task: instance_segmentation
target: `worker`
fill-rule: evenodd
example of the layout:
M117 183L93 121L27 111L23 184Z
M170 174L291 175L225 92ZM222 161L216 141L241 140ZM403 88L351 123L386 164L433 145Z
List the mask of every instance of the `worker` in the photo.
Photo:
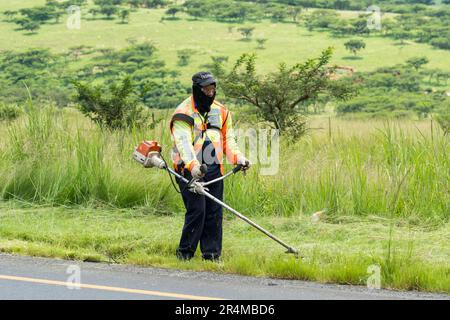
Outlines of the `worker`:
M242 170L249 170L251 163L238 149L235 139L230 111L223 105L215 100L216 92L216 80L210 72L198 72L192 76L192 95L182 102L176 109L170 121L171 134L174 145L172 152L172 158L175 170L189 180L193 178L207 182L222 176L224 172L223 163L223 154L234 165L242 164ZM203 260L218 261L222 250L222 227L223 215L221 206L205 196L190 191L182 180L176 179L181 191L186 211L184 224L179 245L176 251L177 258L181 260L190 260L194 255L199 242ZM222 201L224 188L223 181L221 180L208 186L210 194ZM207 164L207 171L202 173L201 164Z

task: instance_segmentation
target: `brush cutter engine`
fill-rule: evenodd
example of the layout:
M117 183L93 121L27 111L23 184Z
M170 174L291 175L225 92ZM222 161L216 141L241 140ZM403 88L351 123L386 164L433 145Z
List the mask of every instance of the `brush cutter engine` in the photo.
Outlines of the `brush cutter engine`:
M142 165L147 168L156 167L162 169L166 167L166 163L161 156L161 148L156 141L142 141L138 146L133 153L133 158Z

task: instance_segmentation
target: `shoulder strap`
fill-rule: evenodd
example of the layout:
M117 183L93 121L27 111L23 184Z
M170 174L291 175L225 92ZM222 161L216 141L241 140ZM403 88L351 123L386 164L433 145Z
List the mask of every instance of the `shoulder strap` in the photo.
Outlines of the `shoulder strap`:
M187 123L192 127L194 126L194 120L192 117L182 113L177 113L173 115L170 124L171 129L173 126L173 122L177 120L183 121Z

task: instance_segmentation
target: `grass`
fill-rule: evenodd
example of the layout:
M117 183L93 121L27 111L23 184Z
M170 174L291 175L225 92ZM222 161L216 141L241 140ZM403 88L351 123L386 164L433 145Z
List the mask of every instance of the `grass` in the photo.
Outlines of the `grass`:
M304 258L299 260L283 253L284 249L246 224L227 213L224 223L224 243L223 262L216 264L202 261L198 255L190 262L179 262L174 255L184 219L181 212L170 215L147 208L117 210L107 209L38 207L9 202L0 204L0 251L21 254L100 262L109 262L192 270L203 270L257 276L268 276L277 278L311 280L328 283L365 285L369 275L368 266L375 265L381 266L382 284L384 288L441 292L450 292L448 236L450 229L449 223L439 226L417 227L402 219L397 220L394 232L394 260L388 266L385 256L389 240L389 221L373 216L364 218L347 216L340 223L324 220L318 223L312 223L307 215L286 218L274 217L257 217L257 221L286 241L299 249Z
M360 121L332 120L331 140L328 128L317 119L312 125L324 128L311 133L296 143L289 144L281 138L279 172L275 175L263 176L259 174L261 167L254 153L247 154L255 165L253 170L245 177L239 175L229 181L225 196L232 206L240 205L249 214L256 216L294 216L327 208L329 215L335 217L349 214L359 216L374 214L387 217L393 212L396 217L403 217L419 223L423 220L448 222L448 140L436 128L433 137L426 127L429 123L420 123L422 130L412 122L374 122L372 129ZM165 173L141 168L131 158L132 149L143 139L157 139L164 148L162 153L169 160L171 143L168 128L166 111L161 111L159 117L165 117L154 129L135 129L131 132L100 130L74 109L64 109L32 107L29 112L18 120L0 127L0 131L5 138L0 144L0 198L6 200L17 199L38 204L61 205L110 205L116 207L150 206L169 211L178 210L181 206ZM398 191L398 200L393 208L392 200ZM398 190L399 182L405 174L404 182Z
M226 197L232 206L239 205L249 214L257 216L295 216L327 208L329 215L336 216L350 214L358 216L373 214L388 217L393 211L395 216L417 221L448 221L448 186L449 178L448 139L435 129L433 135L426 127L430 123L398 122L374 122L371 128L363 121L332 120L331 138L328 127L319 120L312 121L312 126L318 129L294 144L289 144L281 138L280 167L276 175L263 176L259 174L262 165L256 165L247 177L237 176L228 182L230 188L226 190ZM169 211L179 210L180 206L166 173L143 169L131 160L131 151L142 139L157 139L164 148L163 153L168 160L171 143L168 128L166 111L161 111L159 116L164 118L155 128L135 129L130 132L101 130L84 118L78 111L68 108L63 109L31 107L28 113L16 121L0 127L1 132L5 138L0 143L0 198L6 200L14 199L48 205L101 205L106 204L116 207L152 206ZM398 183L405 174L406 181L398 191L398 200L393 209L392 204L393 196L397 193ZM254 164L258 162L255 153L247 153Z
M381 266L384 288L449 292L448 273L449 268L448 141L436 128L431 133L429 121L373 121L369 123L357 120L331 119L331 129L327 118L312 119L309 135L294 144L281 140L280 169L275 176L260 176L257 161L247 176L237 175L226 182L225 201L299 250L306 258L299 262L284 254L281 247L228 214L225 219L224 262L219 264L209 264L198 259L189 263L179 263L174 255L183 221L182 199L173 190L166 173L142 168L131 159L131 151L142 139L157 139L163 146L164 155L168 158L171 144L166 121L162 121L154 128L135 129L130 132L112 132L100 130L74 109L61 109L28 105L28 112L15 121L0 124L0 133L5 139L0 140L0 198L4 201L0 207L0 251L23 254L196 270L205 270L262 276L364 285L368 277L367 268L373 264ZM317 224L310 223L311 213L326 208L325 220ZM157 116L167 118L166 111L159 110ZM249 124L237 121L243 129ZM239 120L239 110L234 117Z
M142 168L131 159L131 151L142 139L156 139L163 147L163 154L168 159L171 146L167 121L170 110L155 110L157 118L164 118L156 127L113 132L98 129L75 109L32 106L17 120L0 124L0 251L22 254L198 270L206 270L262 276L364 285L368 277L367 268L374 264L381 266L383 288L449 292L449 208L448 201L449 177L448 137L444 137L435 124L432 132L430 121L395 120L391 121L338 119L319 117L311 119L309 135L291 145L282 138L279 173L273 176L259 176L260 166L254 154L249 155L254 165L247 176L237 175L226 182L225 201L300 250L305 257L300 261L282 253L281 247L228 214L225 219L224 260L219 265L196 260L183 264L173 257L183 222L183 206L179 195L174 192L166 173ZM254 38L269 38L266 50L256 50L256 42L238 41L242 36L235 31L228 33L228 24L208 21L192 21L185 18L159 23L163 10L140 10L131 14L131 22L123 25L103 20L82 20L82 30L67 30L63 24L45 24L36 36L27 36L14 30L14 25L0 21L0 42L5 45L2 49L23 49L33 47L49 47L56 53L78 45L120 48L128 45L127 38L154 41L169 67L176 68L177 50L189 48L197 51L188 67L179 68L184 82L208 60L210 55L228 55L233 62L242 52L257 51L262 73L271 70L281 61L293 63L318 55L324 47L335 45L334 63L349 65L343 45L345 38L335 38L324 32L309 32L290 23L256 23ZM361 59L351 61L352 66L364 71L403 62L410 57L426 55L430 60L428 67L450 71L447 51L433 49L428 45L413 43L402 48L386 38L369 37ZM45 3L27 0L0 4L0 11ZM249 126L247 109L235 109L235 124L243 129ZM326 208L326 219L314 225L310 220L310 214ZM79 60L80 65L89 62L90 55Z
M70 30L66 28L63 17L60 24L44 24L37 35L29 36L20 31L14 31L16 24L0 21L0 43L4 44L3 50L21 50L34 47L50 48L54 53L60 53L73 46L86 45L99 49L104 48L120 49L130 45L126 40L131 38L141 41L153 41L159 50L159 54L164 60L169 68L178 70L181 74L180 80L188 85L191 75L200 69L204 69L203 65L210 62L210 55L228 55L230 65L244 52L257 52L260 67L258 71L262 73L273 70L281 62L293 64L319 55L322 50L329 46L335 46L335 51L332 63L354 66L358 71L367 71L404 62L411 57L420 56L427 56L430 61L426 68L436 68L446 71L450 71L448 51L435 49L426 44L412 43L406 46L398 46L394 40L375 36L365 37L366 47L359 55L361 59L348 61L346 57L350 55L342 44L350 38L335 37L327 32L314 31L309 33L305 28L289 23L275 23L268 21L257 23L244 23L255 27L253 38L267 38L266 49L258 50L256 41L239 41L243 36L235 29L230 33L228 28L231 24L202 20L194 21L186 16L180 15L182 19L160 22L164 9L142 9L131 13L129 24L118 24L118 19L110 21L104 20L89 20L90 14L83 12L81 30ZM177 67L177 50L191 49L196 51L187 67ZM19 3L9 4L0 4L0 12L9 9L17 9ZM26 7L44 3L43 1L21 1L20 6ZM78 67L88 62L93 56L84 56L72 67Z

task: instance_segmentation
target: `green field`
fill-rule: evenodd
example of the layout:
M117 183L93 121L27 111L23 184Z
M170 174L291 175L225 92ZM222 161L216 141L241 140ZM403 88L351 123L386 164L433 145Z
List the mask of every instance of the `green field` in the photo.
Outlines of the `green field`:
M66 28L63 17L60 24L48 24L43 26L36 35L25 35L23 31L14 31L17 25L0 21L0 41L2 49L21 50L33 47L42 47L49 48L56 53L61 53L73 46L86 45L96 48L110 48L119 49L130 45L126 40L131 38L140 41L151 41L155 43L161 57L171 69L176 69L181 72L180 80L184 83L188 83L191 75L206 63L210 63L210 55L228 55L230 64L244 52L256 52L258 56L258 71L265 72L275 69L280 61L294 64L309 58L318 56L322 50L331 45L336 49L331 63L354 67L359 71L366 71L405 62L408 58L426 55L430 61L427 67L450 71L449 55L448 51L435 49L428 45L411 42L404 46L399 46L397 41L375 36L364 38L367 47L359 55L362 59L347 59L353 55L345 49L343 43L350 38L337 38L326 32L308 32L305 28L289 23L273 23L269 21L258 23L245 23L244 25L255 26L253 38L268 38L264 50L258 49L256 41L241 41L242 35L234 28L230 34L228 27L232 25L239 27L243 25L213 22L206 20L195 21L185 15L180 15L180 20L165 20L162 24L160 21L165 9L142 9L131 13L129 24L119 24L119 18L111 21L103 20L88 20L92 16L88 13L82 13L81 30L70 30ZM192 49L196 51L188 67L177 67L177 50ZM28 7L46 1L16 1L12 3L4 1L0 6L0 11L22 7Z

